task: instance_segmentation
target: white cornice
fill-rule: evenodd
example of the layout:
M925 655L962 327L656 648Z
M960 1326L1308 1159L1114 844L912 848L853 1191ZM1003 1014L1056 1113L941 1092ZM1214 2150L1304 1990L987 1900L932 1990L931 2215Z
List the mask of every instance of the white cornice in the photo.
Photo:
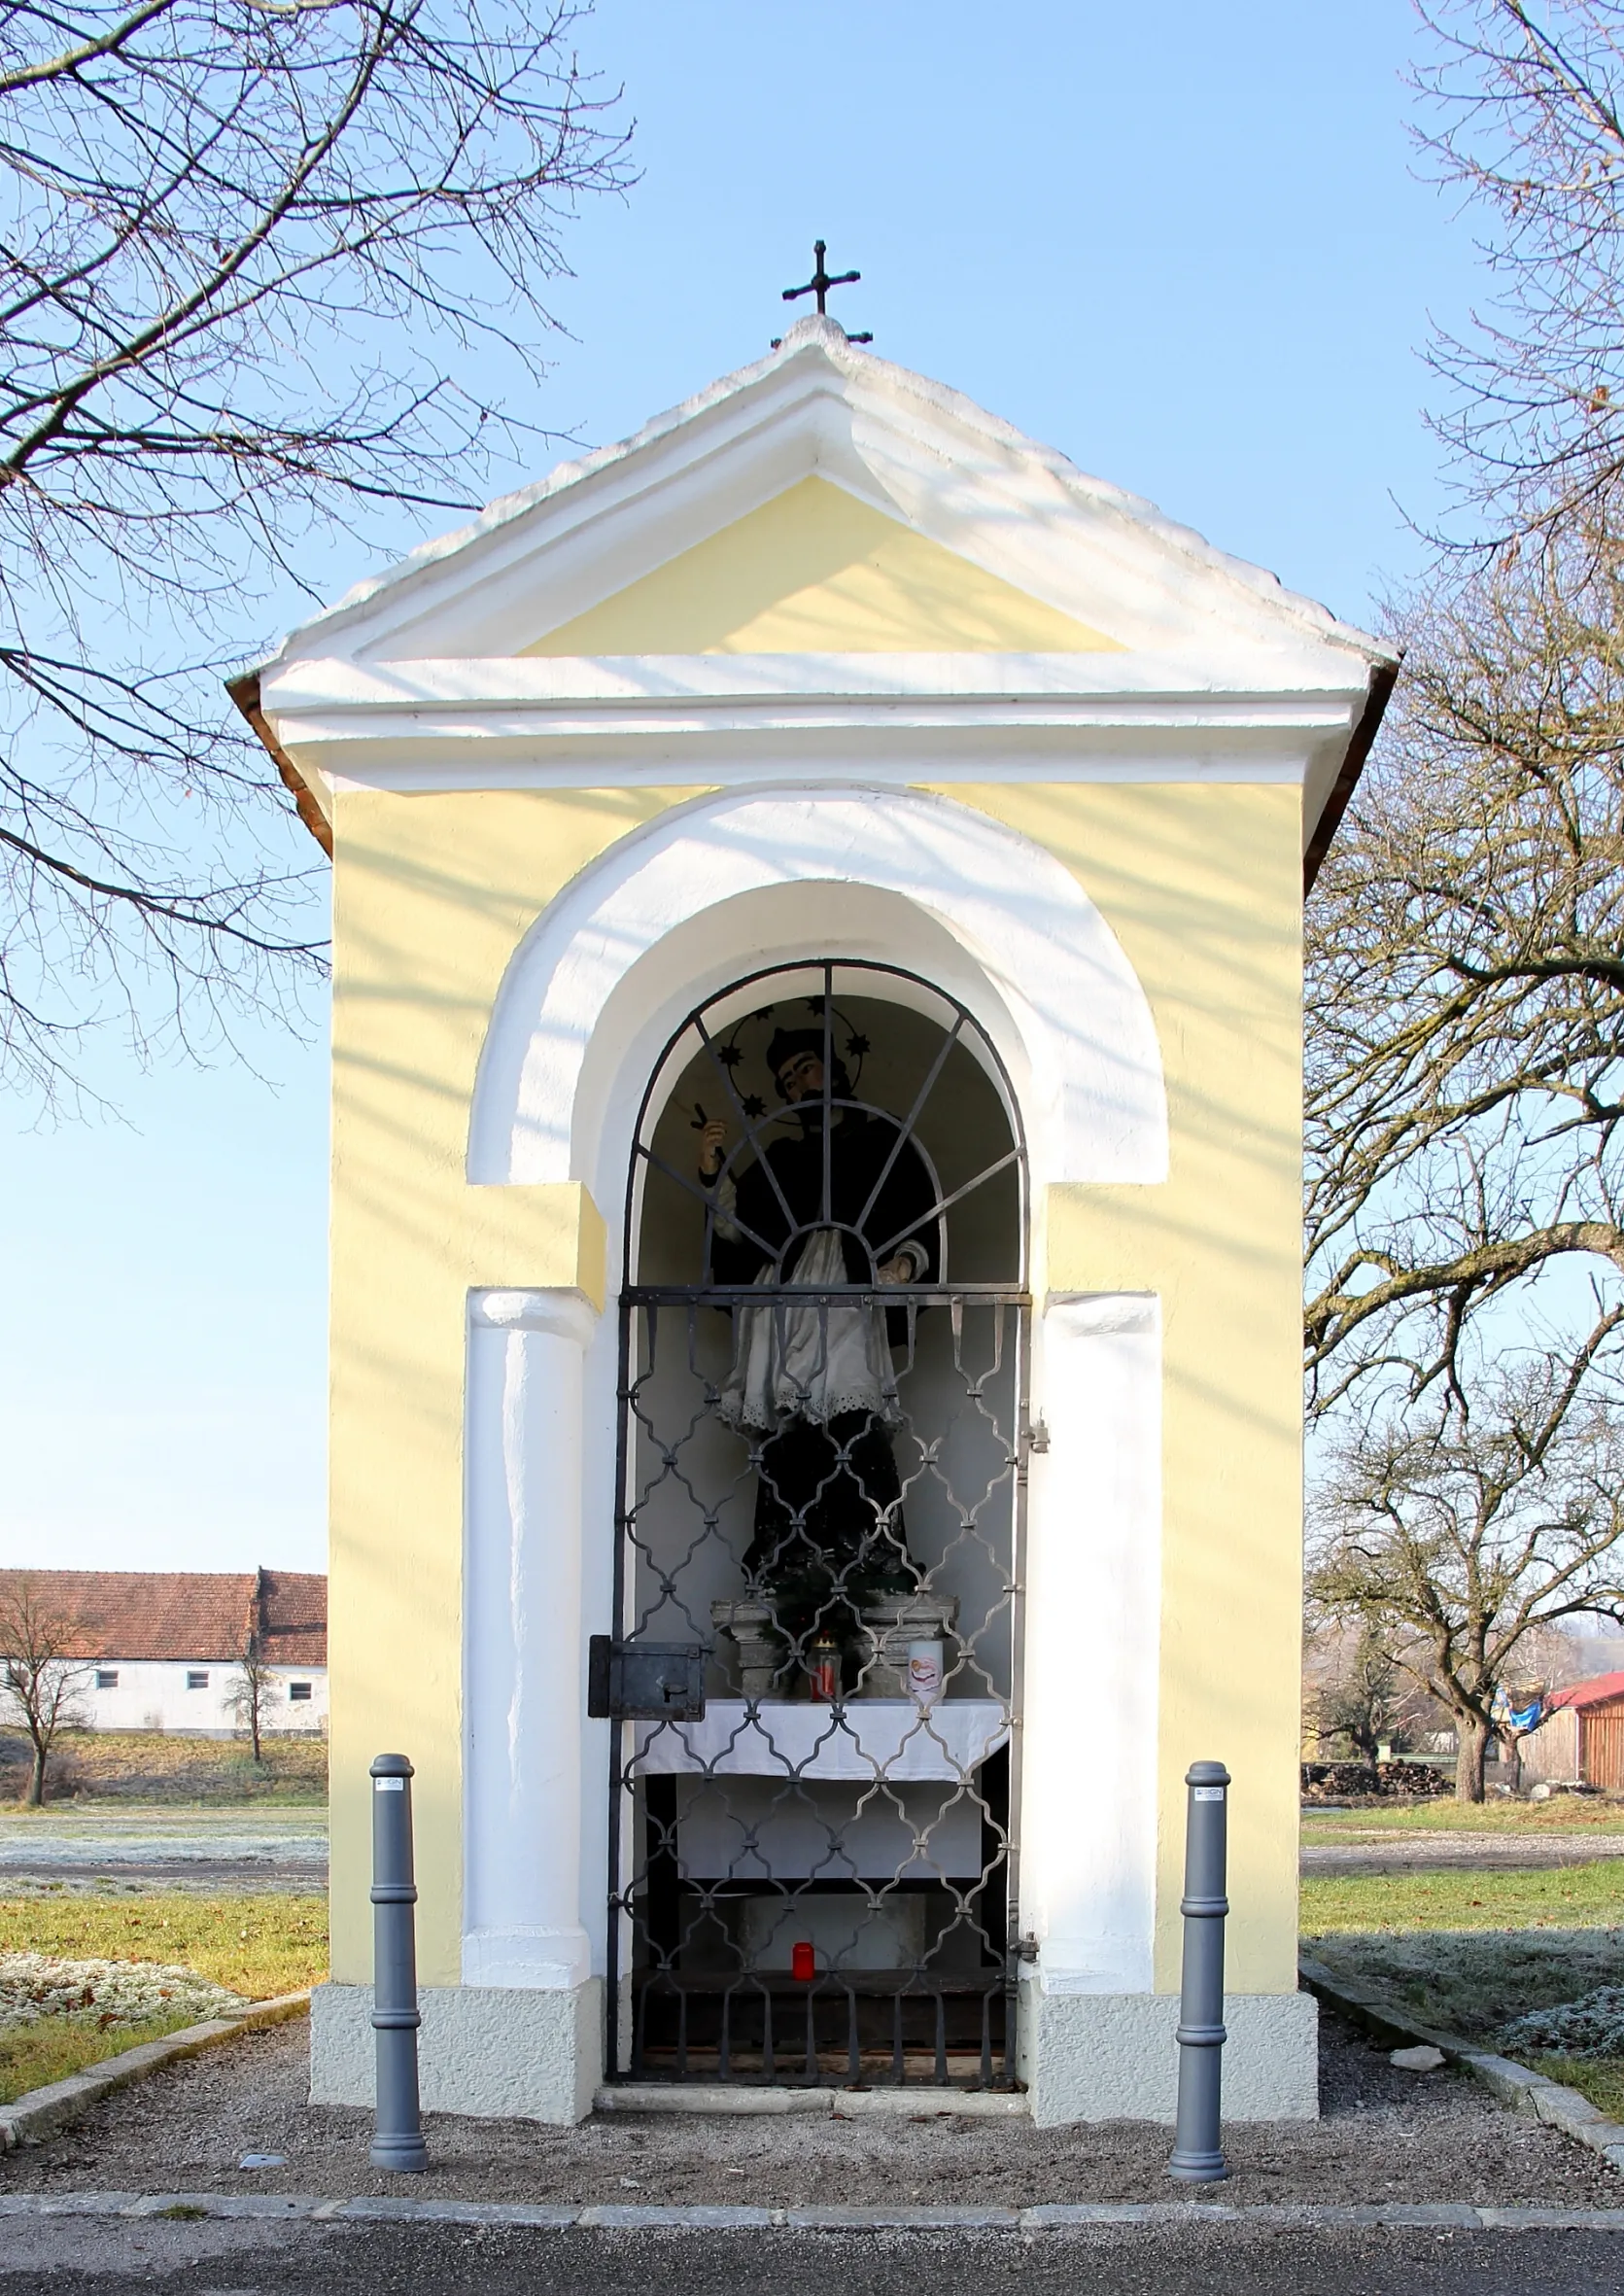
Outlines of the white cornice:
M374 743L462 745L505 741L574 745L674 736L718 739L777 734L950 732L955 730L1127 731L1227 734L1276 733L1318 735L1352 732L1353 712L1330 696L1313 705L1271 697L1125 697L1024 699L1012 696L974 701L927 698L770 698L757 703L711 703L486 708L421 707L403 711L268 713L281 746L296 760L313 748L323 750Z
M803 699L903 702L993 700L1126 704L1197 696L1203 704L1259 701L1314 709L1363 698L1365 683L1341 663L1330 680L1303 674L1323 666L1284 656L1261 660L1253 652L1234 662L1231 676L1190 679L1187 663L1151 653L884 654L868 652L499 658L359 662L341 657L298 657L262 677L259 706L283 719L309 713L440 711L680 708L716 703L761 706Z
M394 750L404 766L432 747L443 786L467 785L480 772L466 752L494 745L584 759L649 746L652 766L696 742L770 757L775 745L818 737L841 771L859 760L872 770L875 736L898 746L899 770L914 771L918 736L955 741L995 734L1004 752L1069 734L1082 753L1102 736L1126 734L1155 746L1171 734L1185 751L1192 735L1277 751L1283 739L1298 748L1347 737L1365 696L1354 685L1180 688L1173 664L1118 655L935 656L663 656L622 660L442 661L379 665L328 660L294 663L263 681L260 704L282 748L303 767L342 774L346 754Z

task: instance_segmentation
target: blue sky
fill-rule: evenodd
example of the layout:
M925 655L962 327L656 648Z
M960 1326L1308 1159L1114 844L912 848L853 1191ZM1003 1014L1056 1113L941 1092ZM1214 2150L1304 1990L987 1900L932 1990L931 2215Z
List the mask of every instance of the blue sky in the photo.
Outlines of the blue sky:
M1138 9L1010 0L996 13L948 0L602 0L580 52L625 90L643 179L622 199L589 205L566 239L575 274L553 298L565 327L548 390L526 417L590 445L613 438L762 351L784 323L778 290L808 276L814 235L863 282L834 298L847 325L874 329L876 352L941 379L1356 621L1421 555L1405 519L1438 510L1437 452L1421 413L1434 389L1419 355L1431 318L1458 324L1481 289L1469 228L1421 173L1405 133L1414 108L1402 77L1421 35L1406 0L1307 8L1301 0L1143 0ZM92 1073L124 1121L0 1132L10 1242L0 1293L0 1559L83 1567L324 1567L325 1072L322 1043L254 1038L256 1067L142 1074L104 1055ZM328 542L305 561L309 580L329 599L411 535L403 528L383 546ZM245 652L275 632L244 626Z

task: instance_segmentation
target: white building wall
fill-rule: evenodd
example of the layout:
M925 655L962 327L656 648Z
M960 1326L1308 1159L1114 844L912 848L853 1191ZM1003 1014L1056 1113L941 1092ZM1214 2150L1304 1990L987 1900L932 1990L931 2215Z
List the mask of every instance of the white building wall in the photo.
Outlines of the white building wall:
M97 1730L160 1731L231 1736L243 1727L230 1702L238 1682L237 1668L229 1661L129 1660L108 1657L89 1666L79 1687L78 1703L85 1725ZM324 1667L275 1667L261 1716L261 1731L273 1734L326 1731L328 1708L328 1673ZM309 1700L294 1701L288 1693L293 1684L309 1684ZM98 1677L116 1673L117 1686L98 1687ZM203 1687L188 1687L190 1675L206 1676Z

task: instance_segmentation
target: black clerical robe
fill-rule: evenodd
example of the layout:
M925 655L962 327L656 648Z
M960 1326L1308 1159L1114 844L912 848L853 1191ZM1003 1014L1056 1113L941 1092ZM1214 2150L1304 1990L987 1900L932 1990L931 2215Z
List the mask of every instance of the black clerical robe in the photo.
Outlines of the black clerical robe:
M831 1635L845 1650L847 1687L854 1687L864 1649L860 1616L866 1602L917 1587L920 1576L908 1551L901 1484L882 1404L818 1414L811 1409L783 1417L772 1430L748 1429L758 1445L753 1538L743 1560L751 1584L771 1597L779 1633L793 1656L804 1664L812 1640ZM936 1187L925 1161L892 1117L841 1110L829 1135L827 1173L821 1121L809 1119L799 1133L775 1139L721 1196L711 1245L711 1278L719 1284L770 1286L771 1305L742 1306L734 1315L741 1352L749 1341L751 1317L823 1317L826 1343L832 1318L878 1321L871 1312L835 1305L796 1308L782 1298L820 1234L838 1233L847 1283L875 1285L879 1268L906 1250L913 1283L933 1284L941 1274ZM907 1339L908 1311L892 1307L884 1318L890 1345Z

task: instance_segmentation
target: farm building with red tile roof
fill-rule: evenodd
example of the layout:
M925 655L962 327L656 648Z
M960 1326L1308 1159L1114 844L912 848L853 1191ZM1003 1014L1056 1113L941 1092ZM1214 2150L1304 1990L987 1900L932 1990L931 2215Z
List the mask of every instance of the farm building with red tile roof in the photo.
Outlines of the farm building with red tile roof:
M1624 1792L1624 1671L1614 1671L1568 1686L1552 1694L1546 1719L1522 1744L1523 1775L1530 1782L1545 1781L1554 1784L1585 1784L1612 1792Z
M262 1727L278 1733L321 1731L328 1716L326 1576L262 1569L237 1573L121 1572L0 1568L0 1655L23 1634L23 1611L51 1623L75 1664L74 1703L78 1718L88 1727L231 1734L243 1726L238 1710L244 1657L251 1652L265 1675Z

